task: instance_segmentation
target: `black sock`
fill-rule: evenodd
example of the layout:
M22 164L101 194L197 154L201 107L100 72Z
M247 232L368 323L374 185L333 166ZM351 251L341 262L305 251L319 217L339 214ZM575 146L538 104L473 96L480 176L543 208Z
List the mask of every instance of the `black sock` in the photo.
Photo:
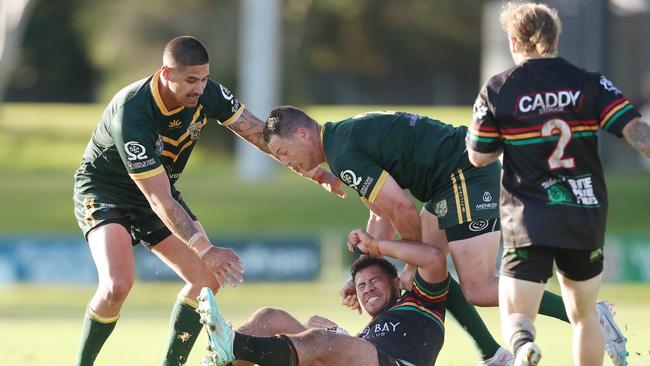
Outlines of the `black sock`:
M289 338L283 335L278 335L270 337L259 337L251 336L236 332L234 340L233 351L235 359L247 361L255 363L261 366L298 366L298 361L297 354L294 347Z

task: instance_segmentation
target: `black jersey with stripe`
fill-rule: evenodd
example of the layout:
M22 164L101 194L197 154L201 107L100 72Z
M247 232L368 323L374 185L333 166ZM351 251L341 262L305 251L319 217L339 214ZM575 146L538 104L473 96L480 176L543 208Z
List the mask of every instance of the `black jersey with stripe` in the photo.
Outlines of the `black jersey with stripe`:
M456 127L426 117L404 112L392 112L383 111L364 113L336 123L327 122L322 128L321 135L325 155L331 171L347 185L355 189L360 196L373 203L388 174L404 189L408 189L418 200L425 202L432 198L435 192L448 183L451 174L454 170L472 167L465 151L464 141L466 133L466 127Z
M615 86L602 74L583 70L560 58L543 58L529 60L491 78L483 87L474 106L473 122L468 134L468 143L474 151L488 153L503 149L504 153L501 201L501 224L506 246L540 245L565 248L587 249L603 246L607 206L606 188L601 165L597 152L598 141L597 132L601 129L621 137L624 126L639 115L637 111Z
M180 176L199 137L209 118L218 120L222 125L227 125L237 119L244 108L228 89L216 82L209 80L196 106L191 108L181 106L171 111L166 108L161 99L158 86L160 70L153 75L129 85L116 94L105 110L98 126L93 133L84 153L80 168L76 171L75 188L76 193L105 193L113 199L148 204L133 179L142 179L165 172L172 185Z
M397 361L402 365L429 366L434 364L444 341L444 321L449 278L441 283L433 284L424 281L417 272L412 291L406 291L386 310L376 315L372 320L357 336L374 344L377 348Z

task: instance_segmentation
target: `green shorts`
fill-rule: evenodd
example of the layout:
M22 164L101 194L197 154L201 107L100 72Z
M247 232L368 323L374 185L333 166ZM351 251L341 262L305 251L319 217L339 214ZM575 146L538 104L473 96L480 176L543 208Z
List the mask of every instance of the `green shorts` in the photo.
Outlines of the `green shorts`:
M77 222L86 239L89 232L98 227L111 223L117 223L124 226L131 235L133 245L142 244L149 247L158 243L172 234L159 217L155 214L146 200L136 202L132 201L128 202L108 192L74 192L74 210ZM192 219L196 221L196 217L185 203L179 191L173 190L172 195L183 207Z
M453 226L482 219L491 219L499 217L499 208L501 164L497 161L482 168L473 167L466 169L457 169L451 174L447 183L437 191L433 198L425 203L426 210L437 216L440 230Z

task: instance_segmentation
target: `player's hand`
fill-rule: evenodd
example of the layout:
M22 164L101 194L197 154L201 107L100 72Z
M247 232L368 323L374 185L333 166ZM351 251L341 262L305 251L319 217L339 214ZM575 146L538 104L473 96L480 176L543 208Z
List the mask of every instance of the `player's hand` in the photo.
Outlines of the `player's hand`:
M374 257L383 257L379 251L379 241L374 238L368 234L365 230L361 229L355 229L351 231L348 237L348 249L352 252L360 252L364 254L368 254Z
M341 303L345 306L357 311L360 314L362 314L361 306L356 295L356 289L352 279L348 279L350 280L345 281L342 286L339 293L341 297Z
M326 318L317 315L313 315L315 316L310 317L306 323L305 322L305 327L309 329L314 328L335 328L339 325L330 320Z
M212 247L202 258L214 274L219 282L223 286L227 281L232 287L236 287L238 283L244 282L243 281L242 273L244 272L240 258L236 255L232 249L217 247Z
M400 276L400 286L402 290L405 290L410 291L412 288L416 272L417 272L417 267L413 266L407 263L404 267L402 274Z
M335 175L330 172L325 172L320 183L321 187L327 191L341 198L346 198L346 192L341 189L342 181L338 179Z

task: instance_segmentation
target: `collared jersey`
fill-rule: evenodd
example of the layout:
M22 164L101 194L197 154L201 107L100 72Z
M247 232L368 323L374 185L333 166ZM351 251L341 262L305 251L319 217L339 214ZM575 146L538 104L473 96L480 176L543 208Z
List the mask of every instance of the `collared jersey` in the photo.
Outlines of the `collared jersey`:
M417 200L425 202L432 198L436 191L449 182L450 174L456 169L462 169L471 167L465 151L464 143L466 127L455 127L427 117L404 112L369 112L335 123L328 122L322 127L321 135L325 157L333 174L337 175L345 184L356 190L361 197L373 203L388 174L392 176L401 188L409 190Z
M444 342L444 327L445 311L449 279L437 284L425 282L417 272L412 291L405 291L391 307L375 316L371 321L357 336L374 344L377 348L403 365L425 366L434 365L438 354Z
M105 110L98 126L93 133L84 153L80 168L76 172L75 192L89 192L96 191L112 193L126 200L132 199L142 201L144 197L133 180L146 178L165 172L172 184L179 178L198 139L209 118L216 119L223 125L228 125L239 117L244 108L228 89L216 82L209 80L203 94L194 108L187 108L182 106L170 111L166 108L161 99L158 86L160 70L152 76L129 85L116 94Z
M468 143L473 150L489 154L503 148L504 153L501 201L501 223L505 245L512 246L539 245L578 249L593 249L603 245L607 206L606 188L601 165L597 152L597 132L601 129L620 137L626 124L640 115L632 105L606 77L598 73L585 71L560 58L542 58L529 60L491 78L481 90L474 106L473 122L468 134Z

